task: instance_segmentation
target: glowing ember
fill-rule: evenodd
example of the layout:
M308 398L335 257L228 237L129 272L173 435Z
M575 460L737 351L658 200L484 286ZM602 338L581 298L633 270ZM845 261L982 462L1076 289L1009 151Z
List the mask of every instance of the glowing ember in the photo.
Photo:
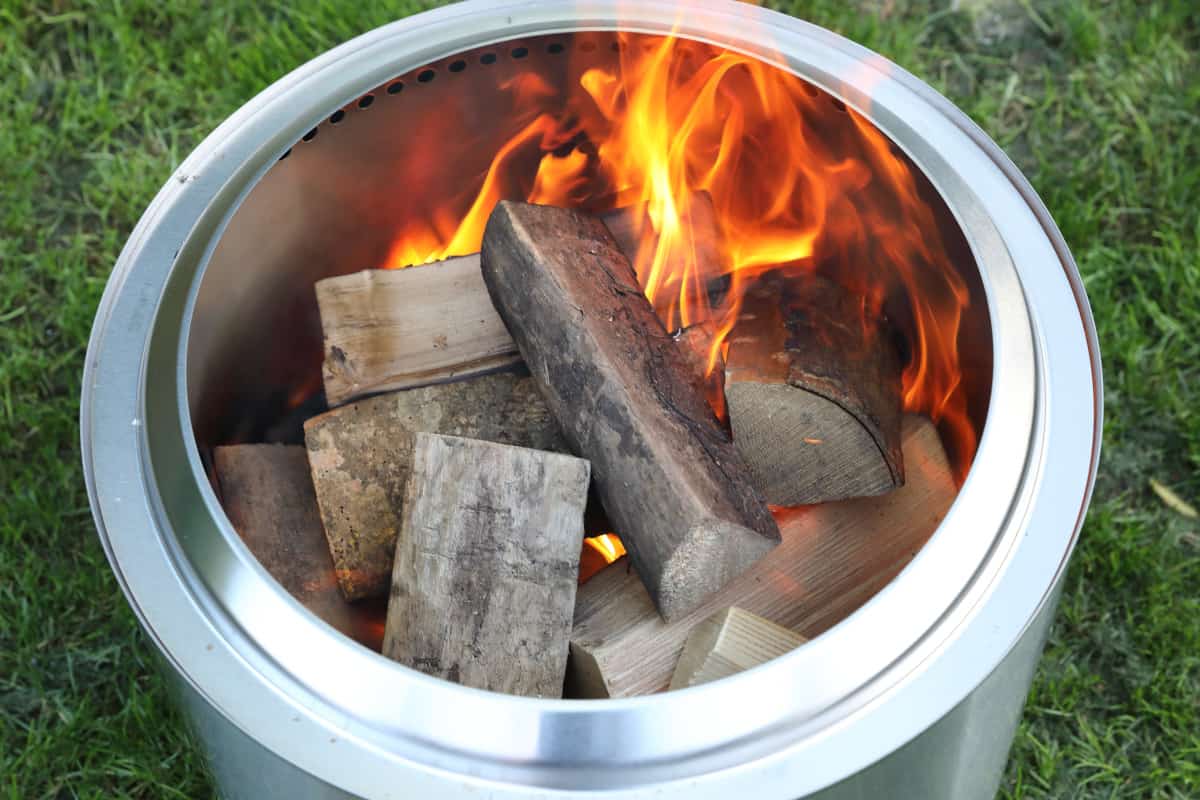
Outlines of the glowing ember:
M627 553L620 539L614 534L603 534L598 536L585 539L585 546L592 548L603 556L607 563L611 563Z
M462 180L468 193L455 204L402 218L387 265L395 268L478 251L487 217L498 199L510 198L596 210L635 206L654 231L643 231L635 267L645 292L669 330L710 320L716 329L708 369L714 369L737 317L745 290L765 271L821 272L864 297L864 314L887 313L907 337L904 409L928 415L939 425L965 472L978 442L962 385L957 341L968 290L949 262L931 207L921 198L909 162L863 117L793 75L750 57L691 40L621 33L616 55L597 46L577 47L565 81L528 72L503 85L516 114L461 145L496 153L486 174ZM698 191L710 194L721 236L723 264L697 264L688 208Z

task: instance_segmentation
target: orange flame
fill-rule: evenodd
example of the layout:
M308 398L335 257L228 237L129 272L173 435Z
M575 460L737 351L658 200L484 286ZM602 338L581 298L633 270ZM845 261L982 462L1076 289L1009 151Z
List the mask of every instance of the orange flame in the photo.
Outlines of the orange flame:
M598 46L601 34L577 34L577 57L560 86L531 70L501 86L511 96L516 133L491 143L484 134L476 144L496 153L468 204L432 210L428 219L402 219L386 266L395 268L478 251L488 215L502 197L602 211L616 207L637 207L640 242L634 265L645 292L669 330L711 320L716 333L708 361L711 372L723 357L746 290L765 272L825 272L864 298L864 312L890 314L906 335L909 346L903 380L905 410L926 414L939 424L966 471L977 443L962 384L957 341L969 291L949 261L933 211L921 195L910 164L867 119L794 75L751 57L687 39L620 33L613 52ZM698 198L711 203L720 239L719 264L704 258L691 223Z
M590 579L607 566L625 555L626 551L621 541L615 534L608 533L584 539L579 574L579 581L581 585Z

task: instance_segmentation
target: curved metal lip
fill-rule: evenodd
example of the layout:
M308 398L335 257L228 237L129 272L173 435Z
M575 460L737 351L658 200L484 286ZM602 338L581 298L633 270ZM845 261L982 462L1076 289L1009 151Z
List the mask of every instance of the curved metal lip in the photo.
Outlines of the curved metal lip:
M792 796L828 786L872 763L920 733L968 694L1013 646L1054 585L1074 543L1098 458L1099 361L1095 333L1074 265L1047 213L1003 154L946 100L889 62L822 29L756 8L723 2L681 15L674 3L469 2L391 24L340 46L279 81L228 119L187 159L153 203L126 245L97 314L84 377L81 430L88 489L101 539L132 606L171 664L222 714L273 751L332 784L372 797L388 785L442 791L486 788L500 796L552 793L566 787L605 789L618 796L652 784L659 793L713 796L754 786L765 796ZM849 619L787 657L725 681L667 695L612 701L537 701L490 694L428 678L359 648L312 617L278 589L233 534L202 474L190 434L182 365L191 300L224 221L279 154L327 112L398 73L465 49L528 35L618 27L709 40L788 68L862 110L924 169L960 221L984 274L996 354L992 403L976 463L955 505L929 544L897 579ZM331 670L353 665L356 678L332 686ZM1071 401L1084 385L1092 387L1086 409ZM1079 313L1061 314L1065 298Z

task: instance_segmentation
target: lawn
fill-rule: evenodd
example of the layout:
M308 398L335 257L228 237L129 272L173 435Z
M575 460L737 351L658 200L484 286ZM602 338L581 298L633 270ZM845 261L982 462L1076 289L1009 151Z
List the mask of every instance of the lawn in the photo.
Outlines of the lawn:
M1192 0L1008 0L977 16L939 2L813 0L770 4L831 28L893 59L949 96L1000 143L1034 182L1073 249L1092 301L1102 342L1106 384L1105 454L1096 494L1005 779L1005 798L1200 798L1200 524L1164 503L1148 486L1153 478L1195 505L1200 498L1200 306L1200 17ZM184 155L215 125L266 85L335 43L429 4L406 2L376 4L307 0L283 9L246 1L81 3L0 1L0 473L0 793L13 800L82 797L210 797L201 761L170 707L149 649L105 563L88 510L78 452L77 410L82 364L91 321L110 268L139 215Z

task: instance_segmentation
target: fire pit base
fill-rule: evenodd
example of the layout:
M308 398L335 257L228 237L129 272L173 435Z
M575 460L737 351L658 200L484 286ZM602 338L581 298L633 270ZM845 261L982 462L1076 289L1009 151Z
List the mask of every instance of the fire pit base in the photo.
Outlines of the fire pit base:
M879 762L848 779L815 794L804 795L805 800L861 800L865 798L920 798L924 800L991 800L997 795L1020 716L1058 602L1058 585L1052 598L1030 624L1022 640L976 690L934 725ZM265 748L219 712L171 669L165 669L175 696L203 748L222 800L263 800L270 797L303 800L363 800L317 778ZM689 798L709 798L703 783L689 781ZM461 791L478 790L478 785L464 779ZM723 796L717 788L713 799ZM509 797L505 792L494 796Z

